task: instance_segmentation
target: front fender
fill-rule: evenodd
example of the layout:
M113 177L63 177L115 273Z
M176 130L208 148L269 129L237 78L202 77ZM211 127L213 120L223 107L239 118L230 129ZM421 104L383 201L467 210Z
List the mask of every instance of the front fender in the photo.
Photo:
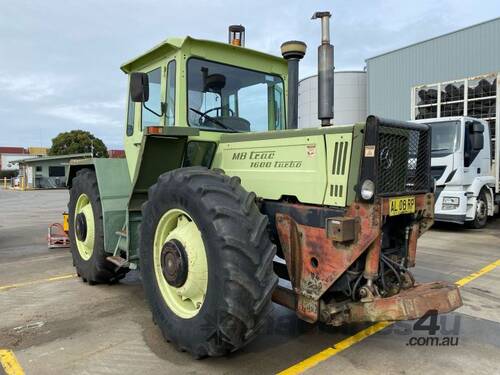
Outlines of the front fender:
M72 181L79 170L87 168L95 171L97 179L100 199L102 207L104 228L103 229L104 235L105 251L109 253L113 253L116 246L117 240L116 232L121 230L125 224L127 207L132 185L130 178L126 159L114 158L93 158L89 159L71 160L70 165L67 183L68 188L72 188Z

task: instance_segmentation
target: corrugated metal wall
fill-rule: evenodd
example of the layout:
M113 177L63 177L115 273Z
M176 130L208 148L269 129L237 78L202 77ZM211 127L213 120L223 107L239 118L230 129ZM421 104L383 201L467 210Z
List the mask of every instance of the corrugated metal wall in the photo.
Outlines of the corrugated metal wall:
M411 96L411 88L417 85L447 81L500 71L500 17L492 20L432 39L381 55L366 60L368 73L368 113L390 118L405 120L410 120Z

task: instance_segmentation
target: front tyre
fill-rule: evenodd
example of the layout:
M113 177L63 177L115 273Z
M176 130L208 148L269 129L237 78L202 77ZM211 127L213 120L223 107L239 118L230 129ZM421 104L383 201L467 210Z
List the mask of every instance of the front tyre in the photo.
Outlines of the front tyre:
M477 198L476 206L476 210L474 220L467 223L470 228L477 229L481 229L485 227L487 223L488 215L488 206L486 194L485 190L482 190Z
M255 195L244 190L238 180L205 168L194 167L179 169L163 174L149 190L148 200L143 207L143 221L141 225L140 267L145 292L155 320L166 339L173 342L179 349L187 351L196 357L224 355L240 348L254 338L271 309L271 295L277 283L272 264L276 249L269 239L267 228L268 218L260 213L255 203Z
M71 251L73 259L73 263L79 275L83 281L88 281L91 285L99 283L112 283L124 277L126 270L122 269L115 272L115 266L106 260L107 254L104 249L104 228L102 210L96 175L93 170L86 168L77 172L76 176L72 181L72 186L70 190L70 198L68 206L69 216L69 234Z

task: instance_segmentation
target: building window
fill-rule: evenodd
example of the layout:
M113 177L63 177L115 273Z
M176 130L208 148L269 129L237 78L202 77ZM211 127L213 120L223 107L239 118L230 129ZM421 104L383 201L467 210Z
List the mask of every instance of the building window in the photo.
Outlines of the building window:
M415 89L415 119L420 119L433 118L437 117L438 95L438 89L437 85L431 85L427 86L423 86Z
M495 131L497 118L496 113L496 103L498 102L497 83L499 74L490 74L481 76L434 84L430 84L414 87L412 90L412 120L457 116L466 116L483 119L488 122L490 130L491 140L491 148L493 157L496 136Z
M65 175L65 167L63 166L49 166L49 177L64 177Z
M42 172L42 166L36 166L36 167L35 171L38 172Z

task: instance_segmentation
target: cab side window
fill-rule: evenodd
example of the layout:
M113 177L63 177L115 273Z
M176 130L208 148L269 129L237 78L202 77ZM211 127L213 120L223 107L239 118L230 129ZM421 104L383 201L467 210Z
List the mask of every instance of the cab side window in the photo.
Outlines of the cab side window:
M479 133L474 134L474 123L478 127L483 128L482 124L478 122L474 121L469 121L465 123L464 142L464 167L469 167L475 159L483 147L479 148L474 148L476 147L473 142L473 137L478 136L482 137L482 132L477 135Z
M166 99L166 126L173 126L175 123L175 99L176 77L176 62L177 61L173 60L168 63L167 68L167 76Z
M134 131L135 108L135 103L131 101L131 96L129 95L128 105L127 118L126 132L127 136L132 136Z
M162 112L161 107L161 68L159 68L147 73L149 81L149 99L146 103L147 107L151 108L154 111L159 114ZM160 121L160 117L150 111L142 109L142 115L141 124L142 128L149 126L158 126Z

